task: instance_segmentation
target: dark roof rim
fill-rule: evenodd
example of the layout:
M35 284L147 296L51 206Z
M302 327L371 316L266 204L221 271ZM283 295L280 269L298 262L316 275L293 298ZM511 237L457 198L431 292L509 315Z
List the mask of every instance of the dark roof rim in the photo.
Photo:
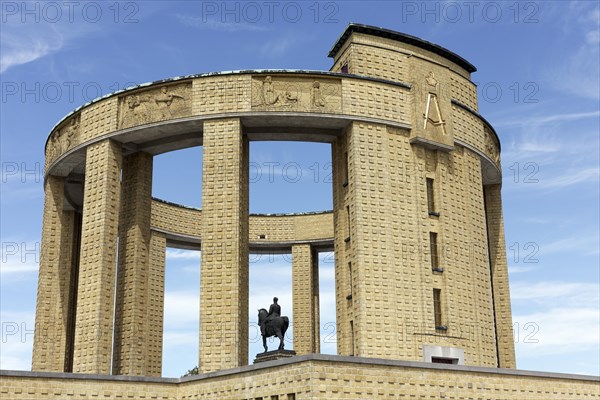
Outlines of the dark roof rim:
M328 57L334 58L353 32L367 34L379 37L386 38L413 45L441 56L458 65L470 73L477 71L475 66L459 55L443 47L436 44L414 36L396 31L379 27L369 25L354 23L350 23L335 43L329 52Z

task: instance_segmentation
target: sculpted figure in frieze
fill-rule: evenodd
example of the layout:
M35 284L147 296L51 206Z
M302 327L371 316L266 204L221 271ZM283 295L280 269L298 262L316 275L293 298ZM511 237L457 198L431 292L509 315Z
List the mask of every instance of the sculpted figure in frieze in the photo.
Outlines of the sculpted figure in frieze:
M187 83L169 86L164 85L159 88L149 89L145 91L127 95L120 98L119 110L120 114L119 121L119 125L120 129L143 124L183 117L191 115L191 84Z

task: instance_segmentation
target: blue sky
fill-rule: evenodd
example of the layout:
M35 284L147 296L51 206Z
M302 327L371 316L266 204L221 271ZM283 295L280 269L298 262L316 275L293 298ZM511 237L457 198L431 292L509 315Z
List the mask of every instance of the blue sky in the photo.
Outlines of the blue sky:
M273 68L328 70L332 62L326 54L349 22L370 24L411 34L441 45L463 56L478 68L472 79L479 84L480 111L498 131L502 146L504 211L518 368L600 375L599 189L600 49L599 4L593 1L451 2L286 2L167 2L160 1L90 2L1 2L0 76L1 83L0 152L2 166L0 240L3 248L0 269L0 321L2 325L0 369L30 369L37 282L37 267L43 205L42 174L44 142L49 131L68 112L94 98L128 86L170 77L214 71ZM251 212L294 212L332 209L330 150L327 144L263 142L251 144ZM198 252L169 249L167 254L164 376L178 376L197 364L198 303L200 258ZM201 208L201 147L155 157L153 195L171 201ZM268 306L273 294L280 296L283 312L293 318L291 303L291 265L289 256L251 256L250 310ZM335 353L333 260L330 254L320 255L322 352ZM278 277L282 283L273 289L259 278L265 274ZM251 358L261 349L256 339L251 337Z

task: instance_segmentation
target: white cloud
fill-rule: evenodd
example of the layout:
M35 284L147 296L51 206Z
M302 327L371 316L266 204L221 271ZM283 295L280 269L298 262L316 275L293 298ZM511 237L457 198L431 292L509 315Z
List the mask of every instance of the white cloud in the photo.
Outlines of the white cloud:
M555 175L539 180L537 188L548 189L558 189L563 188L577 184L587 182L591 182L597 185L600 174L600 168L596 167L591 167L587 168L569 170L559 175Z
M61 49L64 45L64 36L53 25L47 24L28 24L27 29L9 24L5 24L0 42L2 47L2 51L0 55L0 73L4 72L9 68L31 62Z
M570 305L575 306L583 306L587 307L591 304L597 304L600 300L600 285L596 283L564 282L545 281L536 283L526 282L515 282L511 284L511 298L512 302L523 301L533 302L546 307L554 307Z
M537 360L543 363L551 361L554 366L562 354L571 357L575 354L600 354L600 285L596 283L546 281L537 283L519 282L511 284L511 298L514 308L526 307L527 311L514 313L513 318L517 359ZM582 369L568 371L591 374L597 371L600 359L592 357L587 361L596 364ZM565 368L576 368L572 366L558 368L565 372ZM556 366L550 368L556 370Z
M561 26L565 37L570 38L567 50L564 55L556 59L542 74L549 85L561 91L577 96L596 100L600 98L600 51L599 40L600 28L599 19L600 9L597 2L571 2L567 8L559 6L559 11L557 24Z
M19 261L8 261L0 263L0 276L5 277L8 275L22 274L26 274L38 271L39 267L37 263L32 262L28 262L24 263Z
M15 370L31 370L31 360L33 344L33 334L35 315L33 312L15 312L3 310L0 316L0 323L2 327L2 336L0 342L0 369Z
M4 279L9 277L28 277L31 273L39 271L40 247L40 241L26 240L22 237L10 236L1 238L1 247L0 276Z
M180 259L187 260L196 260L200 262L201 255L200 251L193 251L187 250L173 249L169 248L166 252L166 260L176 260Z
M189 346L193 346L197 348L198 344L198 337L197 333L189 331L182 332L178 331L165 330L163 337L164 348L167 350L175 347L182 346L188 347Z
M495 123L496 128L503 127L513 127L522 126L526 128L531 126L535 127L539 127L544 125L553 124L564 122L570 122L600 117L600 111L590 111L586 112L569 113L546 115L536 115L525 118L511 119L501 120Z
M589 307L585 308L552 308L547 311L513 316L513 322L515 326L516 334L515 338L517 350L519 357L529 357L536 358L550 355L571 354L575 352L595 351L596 355L600 350L599 346L600 340L599 313L598 308Z
M597 232L595 233L583 233L578 236L572 236L558 239L554 241L540 244L540 256L544 256L559 253L566 253L582 255L593 255L599 253L598 245L600 238Z
M165 295L164 310L165 319L164 326L170 329L177 329L195 327L198 325L199 317L199 289L198 292L184 291L166 291Z

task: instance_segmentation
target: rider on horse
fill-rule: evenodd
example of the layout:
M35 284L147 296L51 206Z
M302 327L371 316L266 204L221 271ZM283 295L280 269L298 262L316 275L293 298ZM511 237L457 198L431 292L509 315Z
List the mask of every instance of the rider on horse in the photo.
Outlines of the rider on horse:
M281 315L281 309L280 305L277 304L279 298L275 297L273 299L273 303L270 307L266 322L270 322L273 318L278 317Z
M273 302L268 312L264 309L259 309L259 324L263 341L263 346L266 352L268 349L266 342L266 337L277 336L280 340L279 350L284 350L284 339L285 333L289 325L289 319L285 316L281 317L281 308L278 304L278 298L274 296Z

